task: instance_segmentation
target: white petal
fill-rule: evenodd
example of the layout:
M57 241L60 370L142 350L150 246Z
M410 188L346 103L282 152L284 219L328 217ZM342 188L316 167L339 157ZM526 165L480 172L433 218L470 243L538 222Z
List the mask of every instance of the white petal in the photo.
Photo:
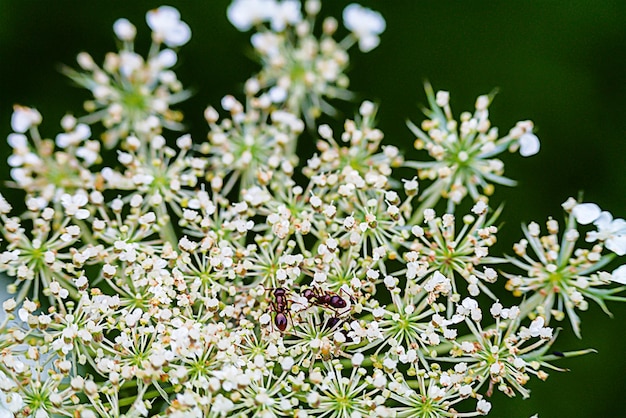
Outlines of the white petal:
M606 240L605 244L606 248L620 256L626 254L626 235L618 235L610 238Z
M598 228L600 230L609 228L613 219L611 213L607 211L602 211L599 217L593 222Z
M611 280L617 283L624 284L626 284L626 265L622 265L612 272L612 275Z
M14 416L14 415L11 411L6 408L2 406L0 406L0 418L13 418Z
M540 148L540 142L537 136L531 133L525 133L519 138L520 150L520 155L526 157L534 155L538 153Z
M590 224L594 221L600 216L602 211L598 205L594 203L583 203L575 206L572 211L572 214L578 223L584 225Z

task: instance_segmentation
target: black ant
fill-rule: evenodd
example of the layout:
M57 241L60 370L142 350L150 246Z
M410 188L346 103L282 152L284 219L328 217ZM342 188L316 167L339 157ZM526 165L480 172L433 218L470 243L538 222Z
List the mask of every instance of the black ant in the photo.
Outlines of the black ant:
M334 293L330 292L325 292L320 289L316 287L308 288L303 291L302 294L309 302L317 305L330 308L337 313L337 310L347 308L347 301L338 295ZM338 315L339 317L343 312Z
M272 310L274 310L276 314L274 319L274 323L278 329L282 332L286 330L288 323L287 317L288 307L287 303L286 290L283 288L275 288L273 292L275 300L269 303L271 303Z
M332 309L335 315L327 320L322 329L333 330L339 327L344 320L341 316L350 310L349 309L342 312L338 311L345 308L348 306L348 302L340 296L332 292L325 292L319 288L315 287L306 289L301 293L310 303ZM347 343L352 341L345 329L341 329L340 331L346 338ZM352 296L348 295L353 302L355 300ZM340 290L347 294L345 290Z

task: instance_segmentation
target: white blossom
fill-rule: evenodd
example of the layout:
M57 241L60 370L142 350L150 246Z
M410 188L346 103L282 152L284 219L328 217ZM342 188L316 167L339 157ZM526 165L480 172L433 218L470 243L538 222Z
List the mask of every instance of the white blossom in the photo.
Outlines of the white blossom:
M227 10L227 15L230 22L240 31L248 31L253 25L265 22L273 15L277 7L277 4L275 0L234 0L229 6Z
M14 107L14 111L11 118L11 126L14 131L20 133L24 133L32 127L40 124L42 120L41 114L37 110L30 108L22 106L16 105Z
M119 39L123 41L133 41L136 35L136 28L131 22L124 18L119 18L121 19L116 20L113 26L114 32Z
M153 35L158 42L163 42L170 47L176 47L181 46L187 43L191 37L191 31L188 25L184 22L180 20L180 14L178 10L170 6L162 6L157 9L149 11L146 15L146 20L149 27L153 30Z
M356 4L350 4L344 9L343 14L344 24L348 30L352 31L357 38L359 43L359 49L363 52L368 52L377 47L380 41L379 36L386 29L386 22L380 13Z

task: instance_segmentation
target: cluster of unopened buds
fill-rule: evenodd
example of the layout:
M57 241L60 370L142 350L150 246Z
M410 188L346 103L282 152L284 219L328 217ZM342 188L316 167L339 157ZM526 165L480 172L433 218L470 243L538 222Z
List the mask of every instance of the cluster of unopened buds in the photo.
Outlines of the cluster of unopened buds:
M146 57L133 50L137 28L125 18L113 23L121 50L107 54L101 66L85 53L78 54L78 70L67 68L65 73L93 94L83 117L64 116L61 133L50 139L40 133L41 114L33 108L15 106L9 135L11 187L25 191L25 211L15 197L0 197L0 266L9 290L0 327L0 417L222 417L472 417L491 413L490 396L496 391L529 397L528 381L547 378L557 360L589 351L554 352L555 327L568 327L581 337L581 321L576 311L587 309L590 299L606 309L605 301L623 300L626 270L614 260L626 253L626 223L592 203L565 201L565 226L550 217L544 231L536 222L522 227L524 238L514 245L511 255L492 255L501 210L489 207L496 185L513 185L499 156L506 150L530 157L540 149L530 121L520 121L503 136L490 122L488 109L494 95L479 96L474 111L453 116L447 92L425 88L430 108L423 123L408 123L425 160L406 160L396 146L384 145L384 133L375 126L377 106L368 100L360 104L354 118L338 124L319 124L320 115L336 116L332 101L352 99L346 74L352 45L365 53L377 47L386 22L379 13L352 3L343 10L343 26L333 17L320 20L321 0L233 0L226 13L237 30L253 30L251 42L262 68L246 81L243 93L223 97L220 111L210 105L204 112L208 134L204 141L174 132L184 130L182 113L171 107L189 96L174 72L179 49L192 37L176 8L164 6L146 13L153 41ZM501 279L519 300L518 306L502 306L494 283ZM316 143L316 154L298 157L295 149L303 137ZM413 172L407 179L395 174Z

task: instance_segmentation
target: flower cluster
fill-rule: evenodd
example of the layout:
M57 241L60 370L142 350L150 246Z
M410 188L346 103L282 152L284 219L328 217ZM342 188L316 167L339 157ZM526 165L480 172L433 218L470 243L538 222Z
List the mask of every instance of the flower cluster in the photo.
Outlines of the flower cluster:
M183 89L182 85L172 68L177 63L178 57L174 49L187 43L191 36L190 28L180 20L180 14L175 8L164 6L147 13L146 20L152 31L152 45L146 58L134 51L134 43L136 32L135 26L125 18L116 21L113 28L116 36L123 43L119 52L111 52L106 55L104 63L100 67L87 52L80 53L77 58L81 72L66 67L65 71L70 78L93 94L93 100L88 101L83 105L91 114L83 119L88 122L100 121L107 130L102 142L109 148L115 146L120 138L125 138L130 134L146 136L160 133L162 129L181 130L182 114L170 108L171 105L178 103L189 97L189 92Z
M512 248L517 257L494 254L500 211L488 207L494 183L512 185L497 155L507 149L529 157L540 149L530 121L520 122L502 138L487 117L491 96L479 96L474 114L463 113L458 123L449 108L448 93L426 89L431 108L420 128L409 122L418 149L425 148L434 162L405 159L397 147L384 144L384 134L375 124L377 107L370 101L361 102L355 117L340 124L318 124L320 112L335 114L327 98L350 98L346 73L352 44L365 53L378 45L386 23L378 13L352 3L342 13L348 36L336 42L337 20L326 17L316 37L320 0L233 0L226 14L238 30L255 30L251 40L263 68L246 82L241 100L230 94L222 99L223 116L211 105L204 112L209 134L204 142L169 132L182 129L182 114L169 108L187 95L172 69L178 58L173 49L187 43L192 33L176 9L165 6L147 13L153 43L146 60L132 50L137 28L125 18L114 22L114 33L121 42L120 51L107 55L101 68L85 53L79 54L80 73L67 69L69 76L94 94L83 117L64 116L56 140L43 139L38 129L43 117L37 110L16 105L11 121L11 186L25 190L26 211L20 214L18 202L0 197L0 271L9 278L10 298L3 302L4 317L0 325L0 416L160 417L471 417L491 414L490 396L497 390L509 396L530 397L529 380L545 380L559 358L584 354L589 351L551 352L557 334L554 323L568 315L573 332L580 337L580 311L592 300L606 310L606 301L624 300L625 266L603 270L626 251L626 223L591 203L566 202L567 224L560 239L558 221L549 219L545 236L536 222L523 227L524 238ZM516 306L504 307L497 297L499 276L507 279L506 288L524 299ZM316 152L301 159L296 152L299 138L314 135ZM466 211L460 204L467 195L474 201ZM92 127L105 130L101 138L92 138Z
M327 99L349 99L353 96L347 88L350 81L345 73L349 63L348 49L357 42L361 52L369 52L379 44L379 35L385 30L385 21L379 13L355 4L346 7L343 15L344 25L351 33L338 43L333 36L338 28L338 21L331 17L323 19L321 36L317 37L314 33L317 27L316 20L321 8L321 0L306 0L303 17L300 1L252 0L236 0L228 7L228 16L233 25L241 31L248 31L255 25L257 30L251 37L251 41L263 69L247 81L247 91L254 95L265 90L272 102L299 116L303 116L310 127L314 127L316 118L323 113L333 115L337 112Z
M500 137L498 129L490 124L488 108L495 94L479 96L476 101L474 113L462 112L460 122L454 119L449 103L449 93L445 91L434 93L430 85L426 83L426 93L431 108L425 112L429 119L421 122L421 128L411 122L408 126L417 138L414 145L417 150L425 149L435 161L413 161L405 163L409 167L416 168L420 178L432 180L432 184L421 195L425 207L430 207L442 197L448 200L447 211L451 211L469 194L474 201L485 199L494 192L494 184L514 186L516 182L503 176L504 164L501 160L494 157L506 150L514 151L518 150L523 157L535 155L540 149L539 139L532 133L533 127L532 121L521 121L504 136Z

